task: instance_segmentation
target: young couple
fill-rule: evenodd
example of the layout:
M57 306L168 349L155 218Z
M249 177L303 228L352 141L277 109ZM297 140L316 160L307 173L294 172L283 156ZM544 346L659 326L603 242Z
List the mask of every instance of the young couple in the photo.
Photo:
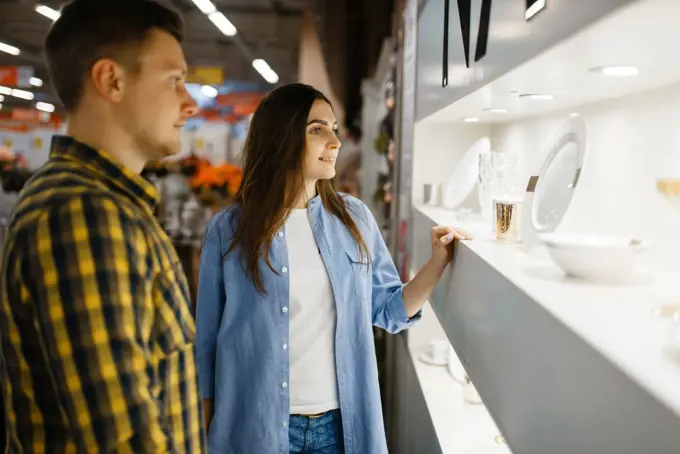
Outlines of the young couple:
M409 284L402 284L371 213L361 201L335 192L330 183L340 148L332 106L321 93L306 85L294 84L277 88L264 98L253 117L245 148L244 179L233 206L216 215L206 230L201 260L196 326L191 315L188 284L172 245L152 214L158 195L139 174L147 161L168 157L180 151L180 129L197 108L184 85L187 68L181 48L182 20L177 14L150 0L119 0L112 2L76 0L66 6L46 37L45 52L52 83L68 114L68 134L54 138L49 161L24 188L14 212L3 254L0 301L1 385L9 453L88 452L257 454L302 452L374 454L387 452L382 420L372 325L396 332L411 325L451 259L453 240L469 238L468 234L443 226L431 232L432 258Z

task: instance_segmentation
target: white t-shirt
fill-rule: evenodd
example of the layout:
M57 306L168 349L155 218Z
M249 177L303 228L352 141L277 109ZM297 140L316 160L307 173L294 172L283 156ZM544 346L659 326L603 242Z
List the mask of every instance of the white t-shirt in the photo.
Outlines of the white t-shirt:
M285 228L287 241L290 285L290 348L289 352L290 364L290 414L315 414L339 408L335 362L335 343L336 309L330 281L312 231L307 209L296 209L291 212Z

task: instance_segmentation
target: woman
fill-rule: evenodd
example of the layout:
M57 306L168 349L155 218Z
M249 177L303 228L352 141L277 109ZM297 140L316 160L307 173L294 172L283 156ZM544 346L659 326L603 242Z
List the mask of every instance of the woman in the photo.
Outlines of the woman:
M308 85L294 84L275 89L260 103L253 117L244 150L245 160L243 181L233 206L217 214L207 227L201 258L197 310L197 356L211 454L325 453L382 454L387 452L382 416L372 324L394 333L411 325L420 315L420 309L430 295L451 258L453 238L467 239L469 235L441 226L432 231L433 254L431 259L411 282L403 286L374 219L362 201L334 192L331 181L335 174L334 163L340 149L335 118L328 98Z

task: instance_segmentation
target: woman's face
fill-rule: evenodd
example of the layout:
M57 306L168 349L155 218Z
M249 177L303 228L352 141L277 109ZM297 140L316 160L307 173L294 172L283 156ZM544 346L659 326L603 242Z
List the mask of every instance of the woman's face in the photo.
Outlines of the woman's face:
M324 179L332 179L335 175L335 164L341 143L337 136L338 128L337 122L329 104L322 100L316 100L309 113L306 129L306 147L303 166L304 177L306 181L316 181Z

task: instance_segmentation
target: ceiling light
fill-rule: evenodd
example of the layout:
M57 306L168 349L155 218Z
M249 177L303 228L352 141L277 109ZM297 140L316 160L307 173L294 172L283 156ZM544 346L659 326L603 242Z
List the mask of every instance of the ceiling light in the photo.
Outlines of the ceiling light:
M215 87L208 85L203 85L200 90L203 95L210 98L216 98L219 92Z
M60 16L60 12L57 11L47 6L38 4L34 8L36 12L52 20L52 21L56 21Z
M552 95L544 94L520 94L519 97L522 98L536 100L552 100L556 98Z
M600 73L606 76L615 77L619 77L634 76L639 74L639 69L634 66L604 66L606 67L591 68L590 71Z
M501 114L508 113L509 112L505 109L497 109L488 108L483 110L483 111L493 113L503 113Z
M36 109L41 110L41 111L51 113L55 111L55 106L49 103L41 102L37 102L36 105Z
M0 95L0 102L4 101L4 96L2 95Z
M466 117L468 118L464 118L463 121L469 123L479 122L479 119L474 117Z
M531 6L525 10L525 20L529 20L539 12L545 8L546 4L546 0L535 0L533 4L531 4Z
M193 2L201 12L207 15L216 12L217 10L213 3L209 0L192 0Z
M27 100L33 100L35 95L31 92L23 90L16 89L12 89L11 94L14 97Z
M32 77L29 79L29 83L33 86L38 87L42 87L43 83L42 79L36 77Z
M237 30L235 26L220 12L214 12L208 15L208 17L213 23L224 35L229 36L233 36L237 34Z
M13 46L0 42L0 51L3 52L13 55L18 55L21 53L19 49Z
M0 95L8 95L8 96L12 94L12 89L7 87L1 86L0 87Z
M265 60L261 59L253 60L252 65L265 80L273 85L279 81L279 77L270 67Z

